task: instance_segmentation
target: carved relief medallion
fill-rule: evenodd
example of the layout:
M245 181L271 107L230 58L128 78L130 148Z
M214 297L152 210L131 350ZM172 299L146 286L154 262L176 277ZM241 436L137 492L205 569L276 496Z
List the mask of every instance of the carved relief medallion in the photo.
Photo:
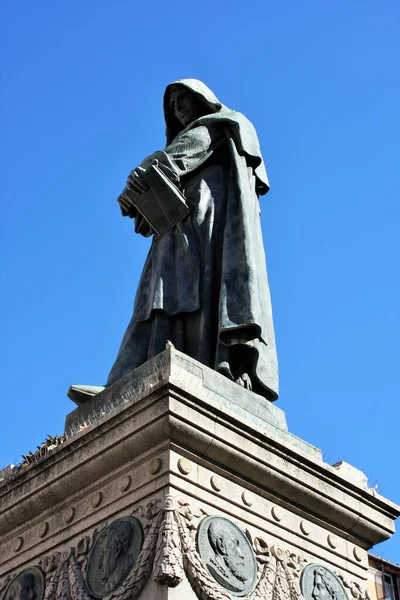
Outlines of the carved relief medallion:
M90 553L87 568L86 584L89 591L94 598L103 598L115 590L127 577L135 563L143 543L143 531L140 522L132 517L123 517L113 521L104 529L99 534Z
M247 537L236 525L226 518L209 516L201 521L197 535L197 543L198 551L211 576L221 586L235 596L243 596L249 593L255 585L257 573L257 564L254 552Z
M304 568L301 578L301 588L304 600L348 600L344 586L338 577L331 571L322 565L316 564L311 564Z
M44 579L42 571L37 567L31 567L21 572L11 581L4 594L1 600L43 600L44 592Z

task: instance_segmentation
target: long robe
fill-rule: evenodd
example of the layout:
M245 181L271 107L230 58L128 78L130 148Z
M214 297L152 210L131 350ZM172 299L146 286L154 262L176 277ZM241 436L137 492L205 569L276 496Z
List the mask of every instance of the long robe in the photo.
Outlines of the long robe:
M107 382L108 386L127 373L165 349L166 340L172 341L176 348L233 379L241 372L247 372L251 377L253 390L271 400L276 400L278 392L277 360L270 297L261 230L257 182L254 168L234 137L229 119L201 118L182 132L162 151L157 152L142 162L144 169L155 157L183 191L191 211L190 216L163 237L154 234L152 243L137 290L133 314Z

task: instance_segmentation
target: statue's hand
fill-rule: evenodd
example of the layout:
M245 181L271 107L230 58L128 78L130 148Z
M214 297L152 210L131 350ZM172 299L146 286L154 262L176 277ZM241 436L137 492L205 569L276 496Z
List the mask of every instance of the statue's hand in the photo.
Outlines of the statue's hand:
M137 194L143 194L148 190L148 186L144 180L143 176L144 170L138 167L132 170L127 180L127 187L132 191Z

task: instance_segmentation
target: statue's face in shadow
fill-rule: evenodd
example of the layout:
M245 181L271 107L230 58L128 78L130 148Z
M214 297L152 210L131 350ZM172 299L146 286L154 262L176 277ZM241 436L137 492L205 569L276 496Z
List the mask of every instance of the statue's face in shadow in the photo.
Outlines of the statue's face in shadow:
M314 576L314 586L312 594L313 600L332 600L333 596L329 591L321 575L317 571Z
M169 107L172 112L180 124L185 127L203 114L201 103L191 92L182 87L183 88L176 87L171 92L169 102Z

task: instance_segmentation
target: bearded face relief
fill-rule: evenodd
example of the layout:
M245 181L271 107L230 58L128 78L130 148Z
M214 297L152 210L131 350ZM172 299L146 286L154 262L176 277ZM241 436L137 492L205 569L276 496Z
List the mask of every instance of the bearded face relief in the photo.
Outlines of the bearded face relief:
M226 575L231 574L241 582L244 582L249 578L245 571L245 565L244 554L240 544L241 540L236 536L232 536L227 528L222 527L214 522L210 524L208 532L209 541L215 552L215 557L210 561Z
M98 567L101 574L101 581L106 585L114 572L118 563L119 557L124 555L129 544L129 532L124 537L125 543L118 539L118 528L116 525L112 525L108 531L108 535L104 536L101 542L100 558Z
M97 598L102 598L108 595L118 587L125 579L133 566L140 551L143 541L143 533L139 520L129 517L123 517L114 521L99 534L90 554L88 561L86 583L91 594Z
M200 555L206 565L209 572L217 583L234 595L240 596L248 594L255 584L257 569L254 553L246 536L234 523L222 517L207 517L200 525L198 533L197 543Z
M322 565L315 564L311 564L304 569L301 578L301 588L305 600L347 600L347 595L342 583L334 573Z
M43 600L44 590L44 581L42 571L37 567L31 567L22 572L11 582L4 595L3 600Z
M19 596L20 600L35 600L37 596L35 590L34 579L31 574L27 574L18 582L19 588Z
M335 596L332 589L333 588L329 589L326 578L321 570L316 570L314 577L314 586L312 596L314 600L334 600Z

